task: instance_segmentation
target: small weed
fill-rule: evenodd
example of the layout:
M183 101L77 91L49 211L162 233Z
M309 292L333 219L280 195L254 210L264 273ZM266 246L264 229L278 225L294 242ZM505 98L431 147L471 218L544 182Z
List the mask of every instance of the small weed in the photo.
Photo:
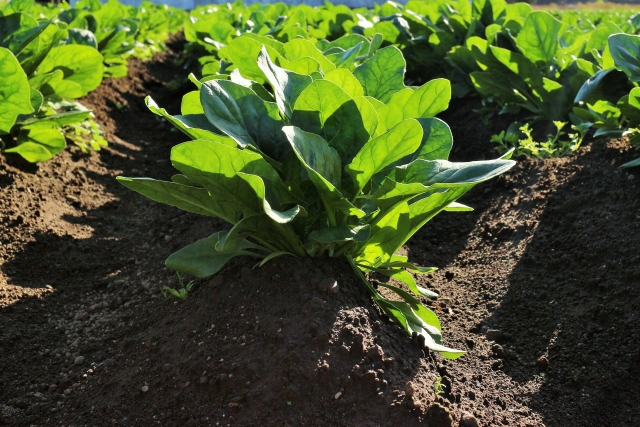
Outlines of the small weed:
M438 396L444 393L445 386L442 383L442 377L440 376L436 376L436 378L433 384L433 387L435 395Z
M583 138L583 132L575 126L571 128L577 132L568 134L562 130L568 123L554 120L556 131L556 135L548 134L546 142L537 142L533 139L532 130L529 124L520 125L516 123L512 124L507 130L491 137L491 141L499 145L498 150L502 153L507 152L510 148L515 148L515 155L524 154L532 157L541 158L556 157L568 155L576 151L579 147ZM565 135L570 139L567 140L560 140Z
M194 285L194 281L191 281L185 285L179 273L177 273L178 281L180 286L179 289L172 288L168 286L163 286L160 290L165 299L169 299L169 295L172 295L183 300L187 300L188 294L192 289Z

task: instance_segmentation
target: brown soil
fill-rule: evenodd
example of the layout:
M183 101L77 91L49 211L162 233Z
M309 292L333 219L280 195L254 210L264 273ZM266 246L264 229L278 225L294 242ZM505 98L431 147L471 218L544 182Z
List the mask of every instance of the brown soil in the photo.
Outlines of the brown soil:
M431 304L443 321L446 344L469 351L454 363L424 351L376 310L348 267L340 260L300 260L281 258L255 270L251 259L234 260L213 280L199 280L186 301L161 296L160 286L179 287L175 276L162 262L174 250L223 228L224 224L150 202L114 182L117 175L167 177L173 172L168 160L169 149L184 138L145 109L143 98L148 93L175 115L185 87L173 92L165 84L183 73L176 54L169 52L148 63L130 61L130 77L106 81L82 102L94 109L111 145L98 154L84 155L73 146L46 164L31 166L10 155L0 159L0 425L17 426L150 426L457 426L464 412L472 413L482 426L636 426L640 407L639 226L639 192L635 176L616 168L636 155L625 140L590 141L572 158L521 161L510 173L475 189L461 201L477 208L473 213L444 213L432 221L405 248L413 262L442 268L422 280L442 297ZM451 125L456 142L452 160L473 160L497 156L488 138L505 124L494 120L487 128L471 111L473 101L455 102L443 118ZM324 283L338 281L339 293L323 292ZM442 393L436 396L436 378L441 378Z

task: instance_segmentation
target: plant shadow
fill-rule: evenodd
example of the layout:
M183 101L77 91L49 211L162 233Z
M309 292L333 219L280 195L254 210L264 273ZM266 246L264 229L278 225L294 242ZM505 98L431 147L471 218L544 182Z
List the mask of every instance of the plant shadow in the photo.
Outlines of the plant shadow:
M548 426L585 425L607 426L633 424L638 407L640 364L640 331L637 326L640 321L640 268L637 264L640 235L638 220L640 191L631 174L615 169L634 153L621 154L619 146L597 141L591 145L591 152L577 156L561 167L575 171L572 176L552 190L539 193L544 197L544 211L538 218L523 252L506 278L507 290L490 316L479 325L480 329L500 331L493 336L503 348L499 352L505 352L497 366L518 383L534 385L539 389L530 396L530 408L539 412ZM558 400L571 403L560 408Z

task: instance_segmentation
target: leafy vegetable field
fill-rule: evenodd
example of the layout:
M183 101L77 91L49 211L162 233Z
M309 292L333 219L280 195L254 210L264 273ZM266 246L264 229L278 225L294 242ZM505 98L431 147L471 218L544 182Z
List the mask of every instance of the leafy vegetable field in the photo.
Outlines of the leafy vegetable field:
M0 425L387 426L604 426L635 425L638 409L640 362L638 299L636 145L640 127L639 78L640 16L628 9L543 11L495 0L387 2L372 9L350 9L345 6L211 5L188 12L144 2L139 8L84 0L72 7L15 0L0 5L0 290Z

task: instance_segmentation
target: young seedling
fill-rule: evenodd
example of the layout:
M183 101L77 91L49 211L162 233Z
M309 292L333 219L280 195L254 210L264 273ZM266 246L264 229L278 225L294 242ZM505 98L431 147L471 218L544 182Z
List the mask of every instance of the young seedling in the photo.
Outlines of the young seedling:
M172 295L183 300L187 300L188 294L192 289L195 281L191 281L185 285L181 276L179 272L176 272L180 286L179 289L172 288L168 286L161 287L161 292L165 299Z

